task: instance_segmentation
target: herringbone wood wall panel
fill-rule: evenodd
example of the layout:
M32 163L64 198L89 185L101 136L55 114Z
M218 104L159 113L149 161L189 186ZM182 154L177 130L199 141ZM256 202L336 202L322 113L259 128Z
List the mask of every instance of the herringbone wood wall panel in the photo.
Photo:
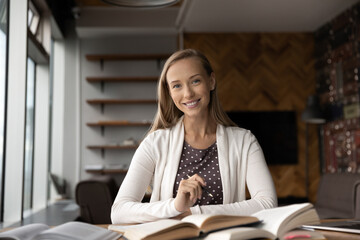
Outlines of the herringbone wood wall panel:
M184 34L184 48L192 48L200 50L208 57L213 66L216 76L219 96L224 109L228 111L245 110L249 111L276 110L295 110L297 115L298 137L298 165L269 166L274 180L277 191L278 197L286 197L290 196L305 197L306 193L305 186L305 125L301 120L301 113L305 108L307 96L315 93L315 73L313 52L314 48L314 42L313 35L309 33L256 33L202 34ZM309 182L310 200L315 202L319 175L319 163L318 140L316 126L309 126Z

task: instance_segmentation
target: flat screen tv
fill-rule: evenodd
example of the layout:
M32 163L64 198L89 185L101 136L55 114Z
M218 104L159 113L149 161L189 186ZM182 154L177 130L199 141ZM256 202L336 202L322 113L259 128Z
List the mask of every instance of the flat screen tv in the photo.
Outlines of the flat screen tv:
M233 112L227 112L228 116L240 127L250 130L256 137L264 153L266 161L268 165L295 164L298 162L297 140L297 132L296 115L294 111L240 111Z

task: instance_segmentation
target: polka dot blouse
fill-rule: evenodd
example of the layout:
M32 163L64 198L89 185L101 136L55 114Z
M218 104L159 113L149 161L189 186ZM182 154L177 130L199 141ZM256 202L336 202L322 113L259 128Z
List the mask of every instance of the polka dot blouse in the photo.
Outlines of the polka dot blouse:
M199 200L193 205L205 205L222 204L223 200L222 183L219 168L217 146L216 142L206 149L196 149L192 147L184 141L184 143L177 174L174 186L173 196L176 197L180 181L189 178L186 176L191 176L197 173L200 176L204 179L207 185L205 188L211 193L212 198L208 193L204 191L203 192L201 200Z

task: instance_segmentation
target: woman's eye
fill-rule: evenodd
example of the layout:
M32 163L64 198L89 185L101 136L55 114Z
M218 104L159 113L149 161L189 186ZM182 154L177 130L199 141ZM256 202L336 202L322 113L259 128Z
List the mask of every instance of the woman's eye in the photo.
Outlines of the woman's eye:
M180 84L177 84L173 85L173 88L179 88L180 86Z
M196 84L200 82L200 80L196 79L198 80L194 80L193 83L194 84Z

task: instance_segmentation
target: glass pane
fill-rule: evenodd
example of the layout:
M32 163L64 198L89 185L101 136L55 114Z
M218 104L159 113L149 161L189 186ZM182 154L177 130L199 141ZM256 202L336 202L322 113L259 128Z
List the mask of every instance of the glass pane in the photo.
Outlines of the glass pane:
M4 133L5 111L5 95L6 87L7 55L7 44L8 22L8 13L7 15L8 7L8 0L0 0L0 212L3 212L2 208L3 204L2 202L3 198L3 191L2 187L4 156L3 157L4 151L4 137L5 139ZM2 214L0 214L0 221L4 220Z
M31 23L29 27L30 27L30 31L35 35L37 31L39 24L40 20L39 22L40 19L39 16L35 15L34 15Z
M34 14L32 10L29 8L28 11L28 27L30 27Z
M28 13L28 26L31 32L32 32L35 36L39 25L40 20L40 16L37 9L36 8L32 2L30 0L29 4Z
M54 70L54 43L55 43L53 38L51 38L50 60L50 65L49 86L49 121L48 150L48 176L50 176L51 170L51 159L52 147L51 149L52 143L52 119L53 99L53 90ZM47 200L50 200L50 190L51 182L50 178L46 178L48 179L47 188Z
M35 64L32 59L28 58L27 67L27 78L26 101L26 114L25 147L24 175L24 195L23 210L24 210L23 214L24 218L26 214L31 209L32 205L32 197L33 175L33 160L34 138L34 117L35 95L34 97L35 91Z

